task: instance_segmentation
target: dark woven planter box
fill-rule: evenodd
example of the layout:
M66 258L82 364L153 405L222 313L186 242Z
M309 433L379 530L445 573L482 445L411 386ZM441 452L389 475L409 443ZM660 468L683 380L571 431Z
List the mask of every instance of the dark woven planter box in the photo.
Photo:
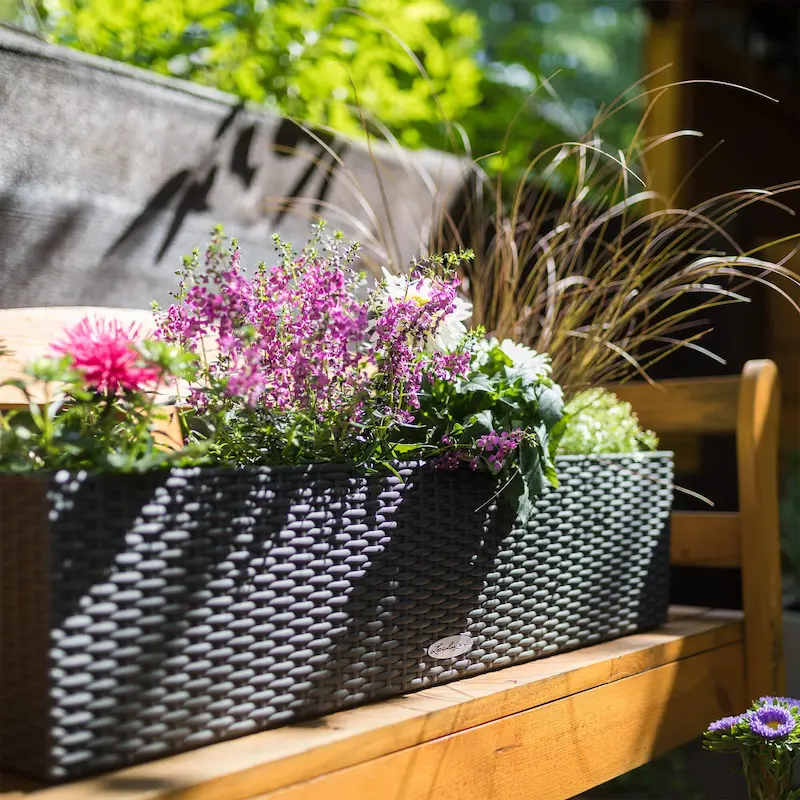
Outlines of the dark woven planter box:
M338 466L242 470L193 469L134 476L0 476L0 768L42 779L58 780L119 767L446 681L659 626L666 618L672 466L671 455L559 458L562 488L544 494L527 529L515 528L504 503L494 504L491 477L465 469L450 473L411 463L400 468L401 476L369 476Z

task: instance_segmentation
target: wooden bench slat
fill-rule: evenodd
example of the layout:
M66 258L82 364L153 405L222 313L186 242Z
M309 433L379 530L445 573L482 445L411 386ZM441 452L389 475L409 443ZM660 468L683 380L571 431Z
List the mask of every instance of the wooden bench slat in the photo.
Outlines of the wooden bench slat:
M736 512L673 512L671 516L671 563L675 566L685 566L727 568L733 568L741 566L741 524L740 515Z
M666 380L655 386L642 382L631 382L609 386L619 398L631 404L642 425L661 434L680 433L710 434L735 432L737 424L738 399L741 380L739 375L692 379Z
M36 792L31 797L40 800L244 800L417 745L523 712L604 685L615 683L679 660L732 645L740 649L743 632L740 615L716 619L703 612L694 618L681 608L675 619L653 633L641 634L493 672L405 696L328 716L321 720L260 733L128 769L99 778Z
M350 800L485 800L492 797L507 800L563 800L631 770L702 733L709 721L744 707L743 651L736 645L729 645L508 717L394 753L287 788L258 795L251 800L312 800L343 798Z

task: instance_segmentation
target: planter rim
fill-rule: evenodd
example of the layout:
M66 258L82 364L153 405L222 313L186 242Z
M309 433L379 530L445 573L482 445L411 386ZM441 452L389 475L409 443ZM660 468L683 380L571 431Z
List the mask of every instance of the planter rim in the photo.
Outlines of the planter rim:
M71 476L80 473L93 477L120 477L125 476L131 479L173 472L186 473L198 470L235 472L269 470L313 471L320 468L345 469L368 475L390 475L390 471L370 469L362 465L353 465L341 462L313 462L308 464L282 465L250 465L241 467L213 464L186 466L166 466L145 471L119 472L103 472L80 469L39 470L32 472L7 472L0 469L0 479L15 477L52 480L58 473L65 472ZM673 457L673 451L635 451L637 452L556 455L555 461L580 462L588 460L603 461L614 461L626 459L647 459ZM422 459L408 461L398 460L391 462L396 466L403 469L424 467L428 462Z
M614 460L636 458L657 458L670 457L674 456L674 451L659 450L657 451L637 451L617 453L597 453L556 455L555 459L560 460L577 461L589 459L604 460Z

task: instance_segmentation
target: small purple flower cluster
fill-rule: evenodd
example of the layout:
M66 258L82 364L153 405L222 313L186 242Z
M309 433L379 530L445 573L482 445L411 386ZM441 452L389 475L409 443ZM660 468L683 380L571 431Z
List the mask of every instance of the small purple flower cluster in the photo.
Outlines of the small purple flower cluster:
M797 747L800 735L800 705L795 698L764 696L757 701L743 714L725 717L710 724L705 734L705 747L713 752L738 753L741 761L749 797L777 799L792 797L792 777L798 754Z
M789 707L796 707L800 708L800 700L788 697L779 697L766 696L759 698L758 703L766 705L779 705L783 704Z
M757 707L739 715L725 717L710 724L707 733L721 733L730 732L737 724L746 723L750 731L764 739L771 740L782 739L794 731L796 724L796 720L790 709L800 707L800 702L794 698L765 696L757 701Z
M203 273L192 272L189 289L183 280L181 302L171 305L161 319L160 336L201 356L211 346L204 339L216 340L217 357L208 367L208 377L222 382L226 396L243 398L247 404L285 412L302 410L315 412L352 411L366 382L360 347L368 328L368 304L355 300L351 275L334 259L303 256L269 269L261 267L252 279L242 272L238 248L224 254L220 239L215 239L206 255ZM195 388L189 399L196 407L205 405L204 390Z
M710 724L707 730L712 733L717 732L723 732L730 731L733 727L741 722L746 718L746 714L739 714L741 715L727 716L722 718Z
M425 378L452 382L466 375L469 369L471 357L467 352L441 352L432 350L431 344L439 328L447 316L455 311L459 279L432 281L430 291L424 302L420 302L418 292L409 291L410 297L394 297L388 295L379 311L375 327L377 341L374 359L385 377L387 394L396 401L399 396L410 409L419 409L419 393ZM409 412L398 409L399 421L408 422L414 415ZM410 291L420 285L423 279L413 276L408 285Z
M471 458L457 449L453 449L445 452L431 460L431 465L436 469L450 471L454 470L459 467L462 462L467 460L473 469L477 469L477 459ZM444 447L453 447L456 443L452 436L445 434L440 438L440 444Z
M475 444L482 450L487 461L494 470L501 470L507 457L518 448L525 434L520 428L509 432L498 433L494 431L479 438Z
M467 460L471 461L475 459L470 459L461 452L457 450L449 450L434 458L430 462L434 469L446 471L451 471L457 469L463 461Z
M290 416L299 412L317 423L337 417L361 424L366 410L397 424L413 423L424 379L454 381L468 372L471 356L465 352L442 352L430 346L439 329L456 308L458 279L418 276L410 280L406 297L396 291L399 278L393 278L395 293L378 288L364 300L357 300L357 277L350 266L355 250L343 253L330 242L323 255L309 249L298 257L284 248L282 261L275 267L260 266L252 278L240 267L240 254L235 244L229 248L218 230L201 262L198 252L184 264L176 300L160 317L160 337L189 351L205 362L199 386L192 386L188 400L196 410L205 410L211 397L240 398L250 407Z

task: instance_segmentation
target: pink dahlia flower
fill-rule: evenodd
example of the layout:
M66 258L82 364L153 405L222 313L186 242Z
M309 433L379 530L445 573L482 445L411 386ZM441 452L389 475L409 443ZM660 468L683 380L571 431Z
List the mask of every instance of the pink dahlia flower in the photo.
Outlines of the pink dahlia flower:
M134 350L134 345L141 340L141 328L135 324L126 326L115 320L90 319L86 316L81 322L66 331L63 338L52 346L54 352L71 356L73 368L81 374L87 384L101 393L116 393L121 390L139 390L158 381L159 371L151 367L141 366L139 354Z

